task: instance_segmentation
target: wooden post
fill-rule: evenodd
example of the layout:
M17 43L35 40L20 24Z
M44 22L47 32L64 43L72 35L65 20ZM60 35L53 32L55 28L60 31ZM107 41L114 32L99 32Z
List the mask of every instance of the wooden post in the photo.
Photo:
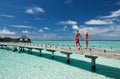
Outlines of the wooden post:
M17 47L13 46L12 50L14 53L17 49Z
M6 50L8 51L9 50L9 46L6 46Z
M92 51L91 47L89 50Z
M42 56L42 51L41 53L42 49L41 49L39 50L40 54L39 56Z
M29 48L29 53L32 54L32 48Z
M71 52L72 53L68 52L62 51L60 52L67 55L66 63L69 64L70 64L70 55L73 53Z
M84 56L91 59L91 70L95 72L96 70L96 65L95 61L97 57L98 56L86 55Z
M52 59L54 59L54 52L57 50L46 49L46 50L51 52L52 54Z
M23 48L19 47L18 52L19 53L23 50L21 49Z
M67 54L67 58L66 63L69 64L70 64L70 54Z
M25 51L24 47L22 47L22 51Z
M77 49L80 50L80 48Z
M97 58L93 58L91 59L92 65L91 67L92 71L96 71L96 67L95 60Z
M106 50L104 50L104 53L106 53Z
M54 51L52 51L52 59L54 59Z

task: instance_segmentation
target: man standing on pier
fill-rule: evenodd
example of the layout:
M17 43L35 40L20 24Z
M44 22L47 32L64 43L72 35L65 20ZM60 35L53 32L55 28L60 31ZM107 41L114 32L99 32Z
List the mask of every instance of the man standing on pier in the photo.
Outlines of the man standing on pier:
M80 39L78 39L82 37L81 36L78 30L77 31L75 35L75 39L76 47L79 45L80 47Z

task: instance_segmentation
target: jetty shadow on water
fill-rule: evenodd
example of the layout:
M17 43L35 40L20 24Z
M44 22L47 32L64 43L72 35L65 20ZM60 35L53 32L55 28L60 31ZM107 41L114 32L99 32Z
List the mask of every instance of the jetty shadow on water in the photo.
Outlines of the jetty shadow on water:
M120 79L120 68L113 67L100 64L99 63L98 65L96 61L96 71L92 73L94 73L106 76L107 77L114 79ZM91 69L91 62L89 62L85 61L72 58L70 58L70 62L71 60L70 64L66 64L66 57L64 56L53 55L55 56L54 61L55 61L68 65L76 67L81 69L85 69L84 70L92 72ZM43 52L42 51L42 56L41 57L46 58L51 60L52 59L51 56L51 52L50 54ZM41 56L39 56L39 52L35 51L34 52L33 50L32 55L39 57ZM27 50L23 51L25 52L21 52L24 53L29 54Z

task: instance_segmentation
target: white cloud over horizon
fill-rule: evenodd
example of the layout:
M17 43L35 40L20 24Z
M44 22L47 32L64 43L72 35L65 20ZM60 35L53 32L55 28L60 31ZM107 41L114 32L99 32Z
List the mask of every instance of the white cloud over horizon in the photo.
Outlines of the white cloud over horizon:
M34 28L32 26L20 25L11 25L11 27L22 28Z
M77 26L77 22L75 21L69 20L67 21L61 21L57 23L61 25L66 25L63 27L63 31L65 31L67 29L67 25L73 26L72 27L73 30L78 30L80 28Z
M21 32L23 33L27 33L25 34L31 33L29 31L25 30L23 31Z
M75 21L70 20L66 21L61 21L57 23L59 24L64 25L68 24L66 25L76 25L78 23Z
M113 22L111 21L99 20L98 18L97 20L93 19L92 20L85 22L85 24L90 25L102 25L113 24Z
M49 28L47 27L42 28L45 30L49 30Z
M66 31L67 27L66 25L65 27L64 25L63 30Z
M32 36L30 37L33 39L46 40L52 40L55 39L60 37L55 35L57 34L55 34L49 33L51 34L40 34Z
M38 32L44 32L44 30L40 29L39 28Z
M3 14L0 14L0 16L8 18L14 18L15 16Z
M83 36L84 34L85 33L83 32L88 31L89 35L103 36L105 37L106 36L110 37L109 36L115 37L113 36L120 36L120 26L117 26L113 25L115 26L103 27L104 28L96 27L88 27L80 28L79 31Z
M5 28L1 30L0 31L0 35L15 35L15 32L12 32L8 30Z
M107 16L101 16L101 18L109 18L120 17L120 9L119 9L115 11L112 11L110 12L111 14Z
M25 13L31 14L40 13L44 13L45 11L43 8L39 7L34 7L26 9Z
M75 25L72 25L72 29L75 30L79 30L79 26Z

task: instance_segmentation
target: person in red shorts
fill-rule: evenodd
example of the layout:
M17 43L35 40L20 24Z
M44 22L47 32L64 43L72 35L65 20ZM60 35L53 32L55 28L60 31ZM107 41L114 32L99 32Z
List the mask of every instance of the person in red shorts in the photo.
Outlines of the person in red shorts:
M77 31L75 35L75 40L76 46L77 48L79 44L80 47L80 39L78 39L82 37L81 36L78 30Z

